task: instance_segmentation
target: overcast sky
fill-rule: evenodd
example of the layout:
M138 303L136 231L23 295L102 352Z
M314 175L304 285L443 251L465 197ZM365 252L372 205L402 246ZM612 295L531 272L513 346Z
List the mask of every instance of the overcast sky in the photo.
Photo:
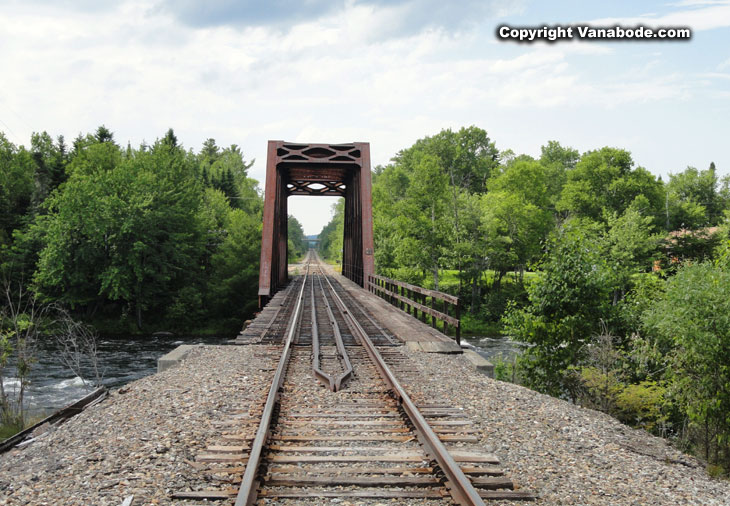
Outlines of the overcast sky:
M499 148L537 156L549 139L584 151L608 145L630 150L636 163L661 176L690 166L704 169L714 160L721 175L730 174L730 0L636 1L436 0L271 0L267 1L197 0L0 0L0 128L14 144L29 145L31 132L44 130L71 138L106 124L120 144L152 142L172 126L182 144L197 151L210 136L221 146L240 145L246 159L257 159L250 175L264 182L266 140L275 139L303 142L370 142L373 164L385 164L399 150L442 129L476 125L486 130ZM497 40L495 30L498 25L529 26L578 23L692 27L694 37L688 42L577 42L522 44ZM290 208L309 233L318 233L329 218L330 198L290 199Z

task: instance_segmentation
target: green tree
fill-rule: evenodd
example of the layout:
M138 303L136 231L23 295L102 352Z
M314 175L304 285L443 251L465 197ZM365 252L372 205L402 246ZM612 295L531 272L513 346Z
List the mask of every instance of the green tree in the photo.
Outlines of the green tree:
M578 150L568 147L563 147L556 141L549 141L546 145L541 147L541 156L539 160L540 164L544 167L548 173L547 184L548 184L547 195L550 201L551 210L555 213L555 208L567 179L568 173L574 169L580 158Z
M643 314L643 320L646 327L663 341L671 344L670 365L665 372L671 382L670 395L678 401L683 411L694 425L697 437L703 443L706 460L727 463L730 458L730 419L728 415L730 411L730 272L726 265L704 262L684 265L667 282L666 290L659 300Z
M555 141L548 141L547 145L541 147L541 156L539 160L545 167L557 166L563 171L570 171L575 167L580 158L578 150L571 148L561 146L559 142Z
M406 197L400 203L398 208L399 216L395 219L399 232L400 242L396 250L396 254L401 264L432 273L434 290L438 290L439 276L442 260L451 241L454 230L450 225L448 210L449 209L448 176L441 168L438 158L432 155L418 153L412 163L412 178L406 192Z
M122 153L120 148L112 142L99 142L92 134L85 137L78 136L74 143L74 148L67 167L67 172L69 177L78 172L80 176L89 175L112 170L120 164L122 159Z
M461 278L472 276L463 272L473 270L474 260L468 238L474 235L473 230L466 228L462 214L462 203L467 201L466 194L484 193L486 182L497 166L499 154L493 142L484 130L473 126L458 131L444 130L433 136L420 139L412 146L398 153L388 167L377 169L373 192L373 203L376 214L383 213L384 219L377 218L376 229L384 225L390 230L385 235L382 228L376 234L376 251L383 251L386 241L396 247L394 254L376 253L377 266L382 269L393 262L411 268L431 272L434 277L434 285L438 288L438 270L450 264L458 270ZM420 226L412 230L408 220L414 220ZM444 248L446 235L450 235L449 248ZM436 186L429 186L423 183L423 176ZM394 221L393 227L385 225L387 221Z
M62 192L50 198L49 208L51 215L46 233L46 243L41 253L35 280L45 295L71 304L86 306L92 312L106 301L123 301L134 313L138 327L142 327L142 316L145 311L162 307L174 298L175 291L186 284L189 277L194 275L203 247L203 233L199 221L200 193L193 171L183 151L164 142L157 142L150 151L136 151L132 157L122 160L118 147L105 141L88 147L74 158L70 177ZM110 166L109 160L116 160L118 164ZM118 151L115 156L109 145Z
M207 297L207 306L211 308L211 316L224 319L227 326L233 328L240 325L241 321L253 313L257 306L258 282L262 223L258 216L249 214L239 209L233 209L228 212L225 225L227 232L225 238L212 257L212 268Z
M372 190L373 194L373 228L375 248L374 252L376 266L381 273L397 268L396 252L397 246L400 242L399 231L396 221L400 201L405 197L405 193L409 183L409 175L401 165L392 164L386 167L379 166L374 169Z
M550 208L550 178L552 171L538 162L522 160L512 163L502 168L500 172L488 182L489 193L482 197L484 212L484 220L483 229L491 245L492 254L496 261L492 267L499 272L498 280L510 269L518 268L523 273L527 264L537 259L543 243L554 224L553 218Z
M213 139L208 139L204 144L203 149L197 158L200 164L202 179L206 185L209 181L211 186L222 191L227 197L231 206L239 208L249 212L258 212L262 209L260 204L261 198L258 191L257 182L249 178L247 174L254 161L246 163L238 146L234 144L220 152Z
M34 165L31 155L23 147L18 148L7 139L4 134L0 131L0 245L9 244L14 230L22 226L29 210L34 189Z
M31 137L31 152L33 160L35 164L34 178L35 186L32 200L35 209L37 210L50 193L61 183L65 180L65 167L66 163L65 146L63 143L63 137L60 136L58 146L46 131L39 133L33 133Z
M319 249L320 253L324 258L341 262L342 260L344 229L344 199L339 199L336 203L332 205L332 219L323 229L319 235L320 242Z
M610 272L601 253L600 229L594 224L570 219L548 244L548 251L540 266L542 274L537 282L528 286L529 304L523 308L512 306L507 312L504 318L506 332L515 339L533 345L526 350L521 362L527 373L525 376L529 386L555 396L576 395L573 368L584 361L591 336L599 330L601 320L608 321L612 319L609 294L612 290Z
M288 240L291 245L288 254L288 259L291 261L301 257L307 253L308 247L301 223L292 215L289 215L287 224Z
M670 179L666 187L666 192L664 214L667 230L692 229L715 225L721 220L725 205L725 200L722 196L719 189L719 181L713 164L708 170L700 171L693 167L688 167L685 171L675 174L670 174Z
M108 128L103 125L98 127L94 136L95 140L99 143L107 143L114 144L113 134ZM172 131L170 130L168 133Z
M622 214L634 201L639 196L644 196L651 208L651 216L658 216L664 204L664 193L661 185L652 174L642 167L633 169L634 163L629 152L620 149L605 147L599 150L585 153L572 171L568 172L567 179L557 206L558 211L566 211L575 216L589 218L596 221L605 220L610 213Z
M654 220L652 216L645 216L638 210L641 206L641 198L638 198L636 206L629 207L622 215L618 216L614 214L608 216L607 227L604 242L607 261L613 272L614 282L613 306L622 300L629 289L635 275L640 272L645 272L651 269L652 261L658 254L658 249L661 239L659 235L653 233L654 225Z
M213 138L209 138L204 141L203 146L198 156L201 164L201 166L206 166L210 167L214 163L216 162L220 155L220 150Z

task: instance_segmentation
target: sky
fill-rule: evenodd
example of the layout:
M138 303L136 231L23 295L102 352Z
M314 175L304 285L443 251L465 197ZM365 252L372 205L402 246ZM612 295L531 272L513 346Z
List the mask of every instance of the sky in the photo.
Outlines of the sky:
M474 125L486 130L498 149L539 156L541 147L552 139L583 152L609 145L629 150L637 164L664 178L689 166L705 169L714 161L720 176L730 174L730 0L618 1L462 0L456 3L439 0L117 0L0 0L0 129L15 145L29 145L32 131L72 137L107 125L121 145L153 142L172 127L183 146L198 151L206 138L214 138L219 146L239 145L247 160L256 159L249 175L264 183L267 139L325 143L370 142L373 165L386 164L398 151L443 129ZM690 41L581 40L523 43L501 40L495 35L498 25L518 27L589 24L593 26L687 26L693 30ZM317 234L330 219L331 198L290 198L290 212L298 218L307 234Z

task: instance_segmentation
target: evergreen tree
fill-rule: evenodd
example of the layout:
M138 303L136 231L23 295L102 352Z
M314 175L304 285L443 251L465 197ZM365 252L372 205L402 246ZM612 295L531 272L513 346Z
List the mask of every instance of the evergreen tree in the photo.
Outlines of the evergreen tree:
M103 143L105 142L114 143L113 134L108 128L101 124L97 129L95 136L97 142Z

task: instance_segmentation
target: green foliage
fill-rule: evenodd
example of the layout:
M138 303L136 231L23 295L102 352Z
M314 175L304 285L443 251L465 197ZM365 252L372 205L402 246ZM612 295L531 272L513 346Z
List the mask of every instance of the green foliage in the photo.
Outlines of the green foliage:
M243 160L243 155L239 147L234 144L222 150L217 146L214 139L210 138L204 142L201 151L195 158L199 176L203 185L212 187L222 192L226 197L231 206L255 214L261 211L258 183L254 180L248 177L248 171L255 161L247 163Z
M55 144L49 134L45 131L39 134L34 132L31 137L31 154L35 165L33 203L36 211L51 192L66 180L66 165L68 160L63 136L58 137L58 144Z
M707 472L711 477L715 478L719 478L726 475L727 471L720 465L711 464L706 467Z
M665 208L667 230L692 229L715 225L721 220L724 209L727 203L718 190L719 181L713 164L708 170L699 171L693 167L688 167L683 172L672 174L666 188L666 202Z
M608 216L603 248L606 254L607 262L612 271L614 288L612 304L617 305L623 298L630 288L637 273L648 271L652 265L652 260L659 255L658 249L661 241L660 235L653 233L653 218L642 214L635 205L643 198L638 196L632 204L620 217L615 214Z
M336 203L332 205L332 219L323 229L319 235L320 242L319 247L320 254L326 259L341 262L342 260L344 229L344 199L339 199Z
M40 308L36 303L35 298L24 291L22 287L12 287L6 284L0 305L0 425L10 428L23 426L26 414L26 393L30 380L29 375L36 358L35 352L42 321L47 308ZM8 377L17 379L17 385L11 387L5 386Z
M33 134L30 153L16 148L0 136L0 192L10 192L15 197L1 200L9 212L0 235L0 268L4 279L28 285L32 278L36 290L46 299L66 302L88 318L132 316L140 329L146 314L151 324L181 330L204 326L204 321L222 313L210 294L235 294L236 310L225 315L248 317L256 302L254 270L258 270L258 250L262 204L257 182L246 175L251 163L244 162L239 148L234 145L221 151L210 138L199 156L183 150L171 128L155 145L123 150L114 141L113 133L102 125L93 135L77 136L69 154L61 136L55 144L47 133ZM231 213L235 207L248 217L245 226L241 217ZM238 249L239 260L233 261L230 251ZM243 289L243 278L255 288ZM229 272L240 267L238 279ZM208 183L201 174L208 173Z
M540 162L547 167L558 166L564 171L572 170L580 159L580 156L578 150L561 146L559 142L555 141L548 141L547 145L541 147L541 153Z
M426 287L428 284L428 279L424 276L424 272L422 270L409 267L398 267L400 268L384 269L380 272L385 276L418 286L422 286Z
M0 441L8 438L20 432L24 428L24 424L19 423L15 422L0 422Z
M712 449L715 461L729 458L728 445L730 438L730 421L727 416L730 411L730 271L723 266L707 262L685 265L678 270L677 274L668 280L666 290L660 299L643 314L644 325L659 338L672 346L669 356L670 367L665 371L670 383L670 394L695 425L715 437L706 437L704 441L706 459L713 458Z
M227 225L228 234L212 258L212 271L208 291L206 306L210 308L211 315L220 318L225 318L225 323L228 328L239 326L241 321L255 310L257 304L259 259L261 238L261 220L259 216L251 215L239 209L230 210Z
M694 230L684 230L672 232L666 242L666 249L670 258L670 267L674 267L675 262L701 261L712 258L713 252L719 247L722 240L722 234L705 228Z
M434 287L438 290L438 271L441 266L440 261L449 242L450 229L446 219L448 207L447 192L448 177L441 169L437 158L432 155L418 153L413 156L413 178L406 191L406 198L399 204L399 214L395 219L400 232L400 241L396 248L396 255L401 264L432 272L434 277Z
M195 271L203 250L204 232L199 218L200 194L192 169L183 151L164 142L157 142L151 150L135 152L130 158L119 159L119 164L104 171L86 164L82 170L76 163L85 157L81 154L72 162L73 170L63 192L51 197L48 205L51 215L47 231L47 242L41 253L35 280L38 286L47 297L59 299L72 305L98 303L104 300L123 302L136 313L137 325L141 328L143 311L167 306L175 297L175 291L186 285L186 277ZM88 150L108 154L109 143L92 145Z
M474 336L499 336L503 335L503 329L500 321L491 321L483 317L480 314L474 315L468 312L464 312L461 316L460 322L461 326L461 337Z
M600 320L611 321L611 314L609 294L613 288L610 284L611 274L600 251L600 237L594 225L580 222L576 220L567 223L555 238L550 241L547 254L540 266L543 273L539 280L528 287L528 305L522 309L512 304L504 316L505 330L513 338L533 345L525 353L522 365L526 368L528 385L555 396L570 395L574 397L574 380L571 367L582 362L586 353L586 344Z
M576 216L585 217L598 221L603 220L607 214L614 213L621 215L639 195L643 195L651 207L652 215L656 216L664 203L664 196L661 183L657 181L653 175L641 167L633 169L634 163L629 152L620 149L605 147L599 150L585 153L580 160L568 174L567 181L557 204L558 210L567 211Z
M514 355L507 357L501 355L497 355L489 358L494 366L494 377L496 380L520 384L524 382L523 374L516 356Z
M481 230L486 237L486 245L491 268L505 272L509 269L518 267L522 270L539 256L543 242L554 225L552 215L549 210L548 185L549 171L538 162L528 162L520 161L508 166L489 182L489 192L481 197L482 211L482 219Z
M643 381L637 384L624 385L620 392L616 395L615 402L619 412L618 417L627 423L655 432L667 422L668 416L665 411L666 402L666 388L654 381Z
M620 268L630 273L650 270L652 263L652 259L656 256L661 236L652 233L654 228L652 217L643 215L640 211L633 207L629 207L622 215L612 215L608 217L607 224L608 228L606 236L607 253L613 262L616 269Z
M419 162L411 157L419 158L424 155L432 156L438 165L446 175L451 186L474 193L484 192L485 185L497 165L498 153L493 141L489 138L486 131L475 126L471 126L455 132L450 129L446 129L433 136L420 139L411 147L400 152L395 158L396 163L401 165L407 170L416 166Z
M473 197L486 191L486 183L496 169L499 156L494 144L485 131L476 127L468 127L458 131L444 130L433 136L418 140L413 146L398 153L390 166L376 168L373 185L373 198L375 241L375 259L379 270L397 267L408 267L431 273L434 287L439 287L439 270L450 267L456 268L460 273L460 279L477 279L486 266L483 249L480 241L478 199Z
M25 216L29 209L34 189L34 172L33 161L30 154L23 148L18 149L0 131L0 245L9 243L13 230L21 227L26 218Z
M622 393L624 385L620 381L617 369L602 370L597 367L589 366L591 367L581 367L579 373L582 386L586 390L580 394L581 404L601 410L610 414L614 414L618 396Z
M289 248L288 249L288 260L291 262L304 256L308 250L308 243L304 234L301 223L293 216L289 215L287 224Z

